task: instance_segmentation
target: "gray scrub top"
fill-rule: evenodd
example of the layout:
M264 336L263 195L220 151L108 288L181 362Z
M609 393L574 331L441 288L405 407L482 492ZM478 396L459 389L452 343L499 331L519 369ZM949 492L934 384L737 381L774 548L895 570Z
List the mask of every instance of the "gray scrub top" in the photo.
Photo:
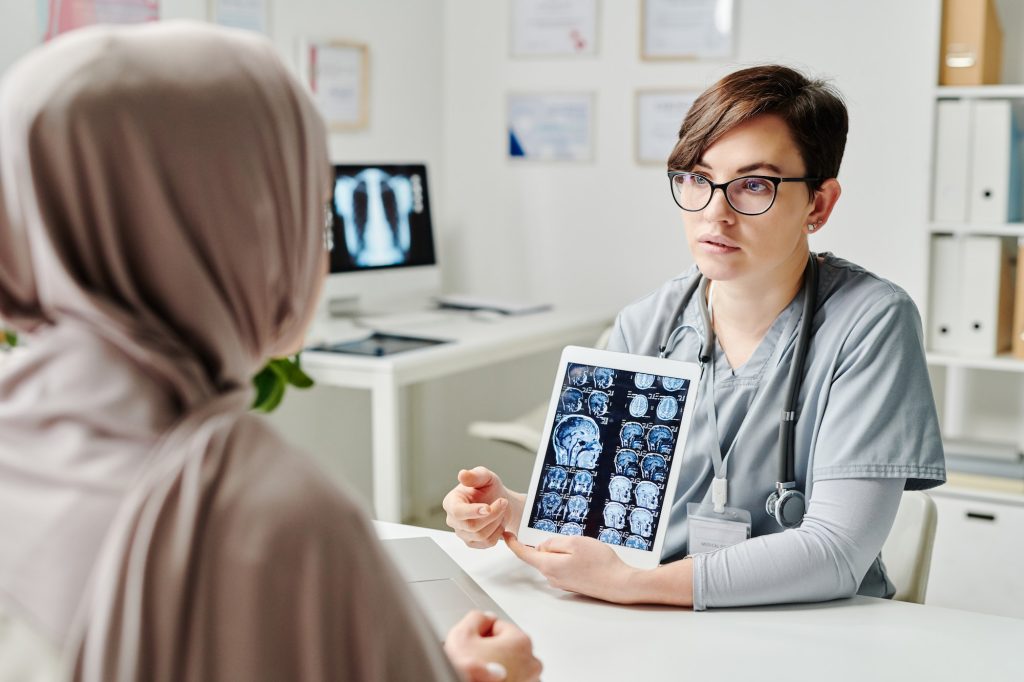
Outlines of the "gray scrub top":
M915 304L900 287L830 253L821 254L817 300L803 382L799 393L795 434L795 467L798 484L810 499L814 480L853 478L906 478L906 490L931 488L945 481L945 463L939 427L925 359L920 318ZM765 500L774 489L778 470L777 440L785 388L803 306L801 292L779 315L747 363L734 369L716 342L716 409L721 449L727 463L729 504L751 512L753 537L783 530L765 511ZM607 346L609 350L655 356L666 331L678 327L667 357L695 362L704 337L704 326L695 295L678 319L672 319L685 292L699 272L695 266L620 312ZM706 417L707 383L712 374L705 371L695 404L690 433L682 456L680 477L663 554L665 562L685 556L688 536L686 503L710 500L710 483L713 477L710 442L713 436ZM861 594L892 594L881 563L876 560L862 583Z

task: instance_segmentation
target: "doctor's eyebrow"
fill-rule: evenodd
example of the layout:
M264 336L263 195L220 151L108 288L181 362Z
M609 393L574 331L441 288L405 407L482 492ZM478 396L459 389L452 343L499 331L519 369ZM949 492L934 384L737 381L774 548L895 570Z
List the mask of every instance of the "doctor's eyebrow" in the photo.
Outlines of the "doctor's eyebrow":
M765 161L759 161L744 166L737 169L738 174L742 174L761 169L769 171L780 176L784 175L779 167L772 163ZM708 170L713 172L713 168L702 159L695 164L695 167Z

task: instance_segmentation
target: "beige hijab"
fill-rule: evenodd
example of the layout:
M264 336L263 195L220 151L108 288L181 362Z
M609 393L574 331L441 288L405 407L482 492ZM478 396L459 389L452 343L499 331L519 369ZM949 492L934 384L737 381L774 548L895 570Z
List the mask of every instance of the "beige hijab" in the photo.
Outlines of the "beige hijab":
M330 180L324 127L308 97L262 38L201 25L173 24L80 30L33 52L9 70L0 89L0 318L30 336L25 351L0 369L0 602L64 649L76 680L328 680L449 679L454 673L385 561L360 509L248 410L250 378L266 357L283 351L313 306L323 261L322 208Z

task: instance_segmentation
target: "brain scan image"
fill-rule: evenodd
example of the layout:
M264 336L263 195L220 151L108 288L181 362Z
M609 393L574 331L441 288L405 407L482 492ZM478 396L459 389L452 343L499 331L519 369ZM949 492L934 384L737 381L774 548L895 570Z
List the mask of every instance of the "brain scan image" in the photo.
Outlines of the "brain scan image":
M577 466L584 469L593 470L597 468L599 457L601 453L600 449L588 449L580 452L577 461Z
M583 386L587 384L589 377L588 367L584 365L570 365L568 371L569 381L571 386Z
M659 379L664 390L669 391L677 391L683 387L684 380L680 378L663 376Z
M657 454L648 454L641 460L641 471L644 478L657 484L665 483L667 471L667 466L665 458Z
M668 427L661 425L653 427L647 435L647 446L650 451L668 455L672 454L672 441L673 437L671 431Z
M661 399L659 402L656 412L658 418L666 421L674 418L678 412L678 401L673 397L669 396Z
M637 453L629 449L619 450L615 457L614 464L616 474L631 477L637 477L639 474L639 468L638 464L639 460Z
M559 531L560 534L570 536L581 536L583 533L583 529L578 523L565 523Z
M581 522L584 521L589 509L588 501L584 497L578 496L569 497L566 507L567 511L567 521Z
M563 466L578 466L591 469L595 467L602 448L599 429L597 423L591 418L580 415L572 415L562 419L555 427L552 434L552 441L555 452L557 464Z
M539 517L549 519L557 519L561 506L561 496L555 493L545 493L541 498L539 505Z
M598 537L598 540L605 543L613 545L621 545L622 540L620 531L606 528L601 531Z
M572 494L577 495L589 496L593 489L593 476L590 472L584 471L578 471L573 475L572 490Z
M635 373L634 381L636 388L643 390L647 389L653 386L655 379L653 375L642 373Z
M649 481L643 481L636 486L635 493L636 504L641 507L652 510L657 509L658 504L659 490L656 484Z
M642 417L647 413L649 406L646 396L637 393L632 399L629 406L629 413L634 417Z
M579 389L573 388L567 388L562 394L561 399L562 409L566 412L578 412L582 410L583 404L583 394Z
M603 513L604 525L616 529L624 529L626 518L626 509L622 504L615 502L610 502L605 507Z
M630 531L635 534L640 535L646 538L651 536L653 529L653 516L652 512L644 508L634 508L629 516Z
M625 542L626 547L643 550L647 550L649 545L648 541L636 535L630 535Z
M606 389L611 387L614 381L615 375L615 371L609 368L596 368L593 374L595 386L600 389Z
M617 475L612 477L609 483L609 495L612 500L617 502L626 503L630 503L630 493L632 485L631 480L621 475Z
M553 521L545 519L541 519L536 521L533 526L535 529L553 533L558 531L557 526Z
M599 391L595 391L588 397L588 407L591 415L598 417L602 416L608 412L609 399L608 394Z
M547 471L545 476L543 489L549 491L564 492L568 478L566 470L559 467L553 467Z
M625 422L621 428L619 437L621 446L625 448L643 448L642 440L644 429L639 423L633 422Z

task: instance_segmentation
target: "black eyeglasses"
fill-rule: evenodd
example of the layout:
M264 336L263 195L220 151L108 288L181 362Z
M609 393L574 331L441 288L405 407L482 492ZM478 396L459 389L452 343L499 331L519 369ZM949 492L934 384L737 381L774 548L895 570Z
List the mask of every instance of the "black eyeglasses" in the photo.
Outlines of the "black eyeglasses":
M682 210L690 212L701 211L709 205L716 189L721 189L730 207L738 213L745 215L759 215L768 211L774 204L779 184L787 182L817 182L822 178L808 177L792 177L786 178L754 175L738 177L723 183L715 183L705 176L693 172L667 171L673 199Z

